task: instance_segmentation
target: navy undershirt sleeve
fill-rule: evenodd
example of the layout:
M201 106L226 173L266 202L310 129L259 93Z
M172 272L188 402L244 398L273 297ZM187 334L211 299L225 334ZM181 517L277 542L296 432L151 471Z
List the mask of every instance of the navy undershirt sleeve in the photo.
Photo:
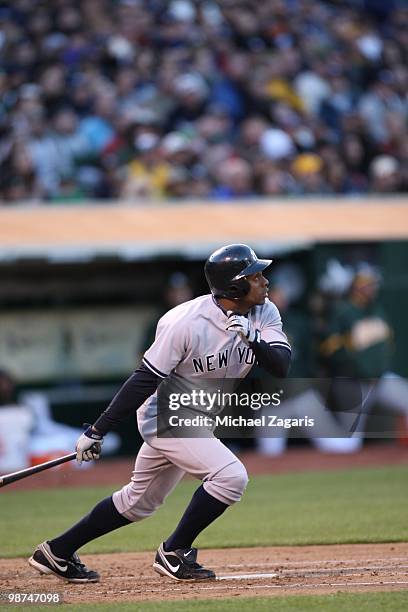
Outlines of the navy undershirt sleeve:
M279 378L285 378L288 374L291 358L291 353L290 349L283 346L276 346L268 344L265 340L260 340L257 342L249 343L252 349L259 365L270 374Z
M126 381L114 397L106 410L102 413L93 426L101 435L105 435L109 431L116 426L139 408L147 398L154 394L161 379L150 371L147 367L142 364Z

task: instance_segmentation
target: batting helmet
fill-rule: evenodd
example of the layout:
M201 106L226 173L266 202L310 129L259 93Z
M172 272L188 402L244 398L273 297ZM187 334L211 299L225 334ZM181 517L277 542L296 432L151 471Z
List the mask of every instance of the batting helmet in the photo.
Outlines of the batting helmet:
M223 297L233 299L239 299L245 296L250 290L250 286L246 277L252 274L262 271L271 264L272 260L264 260L258 259L254 251L248 246L244 244L233 244L221 248L212 253L205 263L204 269L206 278L214 297Z

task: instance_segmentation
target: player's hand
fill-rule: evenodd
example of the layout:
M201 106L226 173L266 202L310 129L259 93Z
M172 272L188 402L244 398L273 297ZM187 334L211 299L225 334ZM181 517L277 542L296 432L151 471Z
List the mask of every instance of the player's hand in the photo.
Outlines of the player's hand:
M250 320L246 317L242 315L237 314L232 311L229 311L228 316L226 327L226 331L238 333L246 344L252 343L258 341L260 336L260 332L255 328Z
M99 459L103 442L103 437L92 429L90 425L83 434L78 438L75 449L77 454L76 459L80 465L84 460L85 462Z

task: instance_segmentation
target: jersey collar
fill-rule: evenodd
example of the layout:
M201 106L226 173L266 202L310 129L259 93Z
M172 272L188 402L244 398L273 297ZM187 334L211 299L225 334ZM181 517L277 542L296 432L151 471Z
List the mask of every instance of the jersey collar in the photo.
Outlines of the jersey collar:
M216 298L212 295L212 300L217 308L228 318L228 315L226 310L217 302ZM246 314L240 316L244 316L247 318L252 309L251 307L251 310Z
M212 294L212 300L216 307L220 310L221 310L223 314L227 317L228 317L227 312L217 301L215 297Z

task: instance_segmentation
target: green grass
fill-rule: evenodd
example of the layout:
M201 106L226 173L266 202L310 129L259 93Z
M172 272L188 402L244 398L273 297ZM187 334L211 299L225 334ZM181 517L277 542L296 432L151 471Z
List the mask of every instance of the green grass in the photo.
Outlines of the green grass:
M253 477L242 501L228 511L196 540L200 547L227 547L267 545L295 545L364 542L408 541L408 525L406 518L408 495L407 479L408 468L404 466L382 468ZM112 488L90 486L86 488L12 492L0 492L0 557L26 556L38 542L52 537L69 527L98 501L112 492ZM85 552L103 552L153 550L173 529L197 484L194 480L181 483L158 512L144 522L121 529L87 545ZM91 485L92 476L90 472L89 479Z
M230 612L239 612L243 611L260 612L306 612L318 609L328 612L374 612L380 610L384 612L396 612L408 610L408 591L400 592L375 592L354 594L338 593L332 595L316 596L263 597L245 598L237 597L218 600L207 600L152 602L144 602L97 604L97 612ZM72 612L95 609L95 604L75 605L67 604L62 609L68 609ZM55 606L30 606L29 609L38 612L46 612ZM9 609L16 610L15 606Z

